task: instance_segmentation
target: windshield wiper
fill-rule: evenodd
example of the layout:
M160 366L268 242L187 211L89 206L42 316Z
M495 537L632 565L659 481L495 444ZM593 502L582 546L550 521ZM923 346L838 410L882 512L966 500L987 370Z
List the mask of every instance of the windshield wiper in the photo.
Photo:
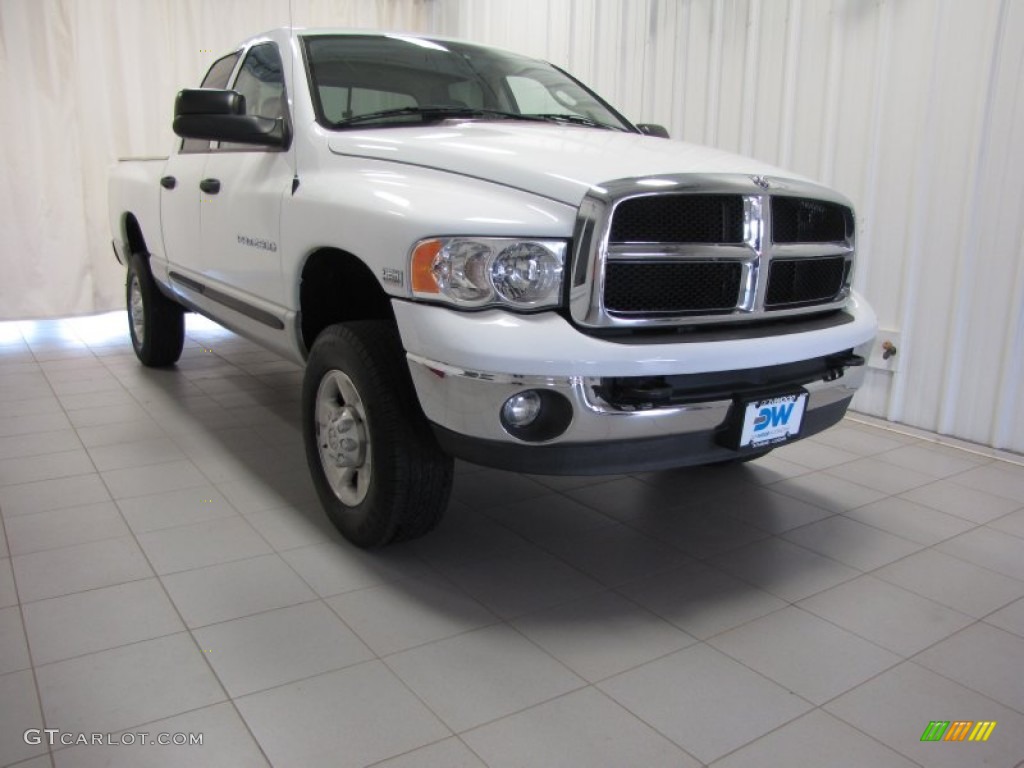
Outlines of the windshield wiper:
M533 117L553 122L566 123L610 130L624 130L613 126L603 123L581 115L560 113L552 113L548 114L535 114L530 116Z
M542 121L547 120L546 116L527 115L490 109L474 108L466 106L444 105L442 106L424 106L396 108L357 115L335 122L334 127L342 127L377 120L385 120L392 117L413 116L419 116L425 121L453 118L472 118L476 117Z

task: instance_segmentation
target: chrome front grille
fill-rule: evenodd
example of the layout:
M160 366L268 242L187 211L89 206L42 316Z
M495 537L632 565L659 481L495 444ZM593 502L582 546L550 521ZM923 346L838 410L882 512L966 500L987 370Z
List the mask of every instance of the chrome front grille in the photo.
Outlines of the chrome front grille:
M605 305L610 313L663 313L724 312L731 311L737 304L742 279L742 266L735 262L691 261L666 261L662 263L642 262L611 262L607 265L605 281Z
M577 226L570 303L573 320L585 327L639 327L731 322L803 314L841 307L849 295L854 249L854 217L847 201L829 190L813 184L769 179L767 190L747 176L668 176L615 182L594 189L583 201Z
M616 207L609 238L612 243L659 242L684 243L742 243L744 238L744 211L742 197L735 195L674 195L645 196L624 200Z
M811 306L833 301L842 289L846 268L846 260L842 255L829 257L794 259L775 259L770 263L765 304L765 309L772 310L787 307Z

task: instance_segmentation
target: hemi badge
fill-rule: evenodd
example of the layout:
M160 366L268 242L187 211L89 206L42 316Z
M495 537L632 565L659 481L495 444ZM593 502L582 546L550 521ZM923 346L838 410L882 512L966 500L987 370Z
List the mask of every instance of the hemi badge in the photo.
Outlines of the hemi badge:
M383 268L382 273L382 278L383 282L398 285L404 285L404 275L402 270L391 268Z

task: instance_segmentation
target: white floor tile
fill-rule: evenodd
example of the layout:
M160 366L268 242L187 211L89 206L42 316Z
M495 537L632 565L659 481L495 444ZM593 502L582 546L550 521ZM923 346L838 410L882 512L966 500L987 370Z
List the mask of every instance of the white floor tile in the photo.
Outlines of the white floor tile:
M985 618L985 622L1008 631L1013 632L1019 636L1024 638L1024 597L1000 610L993 613Z
M872 488L889 495L900 493L928 484L934 480L935 476L903 467L889 464L882 458L864 458L826 470L828 475L841 478L865 487Z
M486 509L522 500L544 496L549 492L547 487L525 476L509 472L488 469L481 472L457 477L452 492L453 497L475 509Z
M564 492L567 496L607 516L620 521L627 521L639 515L677 506L687 498L678 492L667 492L662 488L631 477L625 477L613 480L606 480L596 477L593 485Z
M219 491L209 484L196 487L125 499L120 499L116 502L128 524L136 534L141 534L209 521L238 516L238 512Z
M1013 511L1020 507L1020 502L989 493L982 489L970 488L949 480L941 480L912 490L901 495L904 499L977 523L986 523Z
M693 644L696 640L652 613L619 595L605 592L526 616L513 622L513 626L577 674L590 682L601 680Z
M147 495L181 489L198 487L208 484L207 479L191 461L182 460L137 467L105 471L100 474L115 499Z
M0 438L0 459L46 455L81 448L82 444L74 430L68 429ZM0 413L0 419L7 418Z
M157 579L144 580L28 603L23 607L30 645L36 665L53 662L183 631L185 627Z
M145 409L134 403L126 403L122 404L91 408L84 410L77 410L68 412L68 418L75 428L91 427L95 426L137 421L148 421L149 417Z
M900 655L909 656L949 636L973 622L970 617L871 576L863 576L802 601L800 606L829 621Z
M122 442L89 448L89 454L98 470L103 471L136 467L182 460L186 459L186 455L167 437L152 437L143 440Z
M16 759L26 768L51 766L46 750L21 744L23 729L44 724L27 664L35 661L53 727L116 731L119 718L132 730L204 732L205 746L57 748L56 766L289 765L471 766L554 765L874 766L945 765L967 755L980 763L1008 766L1024 752L1021 693L1012 674L1024 661L1024 468L852 420L744 466L684 469L607 477L536 477L458 463L454 499L440 528L417 542L368 553L345 544L323 514L305 466L298 401L301 369L192 314L181 362L166 371L143 368L132 353L122 309L106 318L87 318L0 325L0 766ZM919 742L929 719L983 718L1000 720L991 741L957 751ZM236 694L245 719L224 698ZM915 653L914 663L886 666Z
M243 480L235 480L219 484L217 487L236 509L245 514L257 511L318 502L308 471L302 470L274 474L262 477L250 477Z
M327 517L323 509L318 505L305 505L301 507L289 507L266 510L245 514L246 519L263 537L276 552L329 542L340 543L343 538Z
M704 763L708 763L780 726L812 708L810 703L704 644L699 644L602 682L598 686L624 707Z
M240 698L237 703L243 717L273 765L282 767L311 768L356 768L407 752L451 735L450 731L378 660ZM301 733L316 734L316 738L295 738Z
M422 646L388 657L387 664L453 731L460 732L507 715L584 686L585 682L507 625L486 628Z
M0 609L0 676L30 668L31 664L20 610L18 606Z
M85 449L78 448L73 450L47 454L4 459L0 460L0 485L12 485L94 473L95 469Z
M459 738L451 737L427 746L416 749L399 756L374 764L374 768L488 768Z
M627 521L627 525L642 531L656 540L667 542L690 557L704 560L737 549L753 542L767 538L768 534L765 530L746 523L718 509L717 503L720 496L682 508L653 510L645 514L637 516ZM751 495L763 493L763 489L751 489Z
M0 764L7 766L40 755L44 755L49 751L45 741L39 745L26 743L24 736L26 730L45 728L32 671L25 670L0 676Z
M867 680L883 670L900 662L900 657L798 608L790 606L708 640L711 645L790 690L819 705Z
M899 497L890 497L843 513L849 518L924 545L932 545L944 540L963 533L973 527L973 523L963 519Z
M891 465L923 473L937 478L950 477L974 468L988 461L962 451L925 444L915 444L901 447L886 453L878 459Z
M693 567L686 567L621 586L619 591L695 637L702 640L770 613L784 607L787 603L774 595L731 576L718 569L701 565Z
M743 489L715 499L710 506L709 513L716 515L727 515L762 530L776 534L832 516L834 512L801 501L766 488L759 488L754 490Z
M561 494L551 494L487 509L487 515L511 529L528 540L536 542L571 537L614 524L612 519ZM592 483L594 478L588 478Z
M89 474L59 479L0 487L0 511L6 519L18 515L101 502L110 500L111 496L98 474Z
M757 740L713 764L713 768L792 768L796 766L826 766L833 768L913 768L917 765L859 731L821 710L815 710Z
M675 568L693 561L688 556L652 537L620 524L614 524L587 531L548 540L541 544L543 548L606 586L613 586Z
M150 419L144 420L80 427L76 431L83 445L89 448L103 447L164 437L166 434L160 426Z
M905 662L826 705L828 712L919 764L931 768L962 768L966 765L1014 768L1024 752L1024 716L912 662ZM955 744L922 742L921 738L930 721L995 720L998 724L988 742Z
M700 764L663 736L595 689L587 688L534 707L464 734L463 739L493 768L531 768L542 765L551 768L591 768L633 766L676 768L697 768Z
M0 437L23 435L69 429L72 424L64 413L26 414L9 416L0 421Z
M405 580L348 592L327 599L327 603L362 639L378 656L384 656L427 643L453 636L498 622L497 617L472 598L437 581L436 580Z
M849 481L837 476L823 473L815 473L779 482L772 486L773 490L833 512L844 512L879 500L887 496L884 492Z
M271 553L271 548L243 517L239 515L161 530L138 535L138 540L157 574L166 574L259 556Z
M604 589L600 583L559 559L531 548L525 548L512 554L495 557L487 561L475 562L466 565L438 566L444 575L495 613L505 619L511 618L572 600Z
M832 446L863 456L874 456L900 447L906 444L902 436L894 433L888 433L875 429L865 429L847 421L834 428L818 434L813 437L814 442Z
M146 724L145 728L130 730L149 733L148 741L158 741L158 734L202 735L202 744L174 744L144 743L137 736L135 743L128 745L116 744L111 746L99 745L79 746L55 751L54 758L56 768L175 768L184 765L194 768L270 768L256 742L232 705L221 703L191 711L184 714Z
M989 464L957 475L953 480L957 484L1015 501L1019 504L1024 504L1024 467L1001 462L994 462Z
M18 598L11 566L11 562L9 558L2 558L0 561L0 608L17 605Z
M784 539L863 571L870 571L920 550L922 545L848 518L843 515L839 515L789 531L783 535Z
M194 628L313 600L317 596L278 555L268 555L164 576L161 580L188 626Z
M830 558L819 555L805 548L778 538L771 538L753 544L715 559L711 564L743 580L757 586L789 602L794 602L858 576L859 571Z
M914 658L915 662L1020 712L1024 712L1024 688L1020 673L1024 668L1024 638L983 623L977 623L928 649Z
M1018 511L992 521L987 526L1001 532L1009 533L1019 538L1024 538L1024 508Z
M17 555L131 535L115 503L107 502L12 517L5 524L12 554Z
M976 618L980 618L1024 595L1024 583L932 549L928 549L880 569L873 574L878 578Z
M938 550L1024 582L1024 540L986 527L980 527L953 538L949 539L935 546Z
M151 577L153 572L133 537L120 537L57 549L16 556L11 559L22 603L104 587Z
M62 730L73 732L116 732L225 700L226 696L188 633L180 633L38 667L37 674L43 709L48 723L58 724Z
M373 654L359 639L323 602L315 601L209 626L195 631L196 641L231 696L238 697L359 663L373 658Z
M794 443L778 448L774 453L785 460L797 463L814 470L821 470L849 463L861 458L859 454L811 439Z
M366 587L406 579L419 579L432 575L430 569L407 547L397 547L371 552L361 550L346 542L332 541L284 551L280 556L323 598Z

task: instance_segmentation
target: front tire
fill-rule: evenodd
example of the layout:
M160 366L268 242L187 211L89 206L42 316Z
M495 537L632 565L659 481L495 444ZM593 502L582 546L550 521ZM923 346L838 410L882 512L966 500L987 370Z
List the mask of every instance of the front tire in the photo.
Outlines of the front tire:
M437 526L447 506L453 478L453 460L441 450L417 402L396 329L385 321L358 321L330 326L320 333L310 352L303 381L303 429L307 460L317 493L330 520L349 541L366 549L421 536Z
M180 305L164 296L159 290L149 268L148 262L139 254L133 253L129 260L126 287L126 300L130 334L134 350L139 360L148 367L162 367L172 365L180 358L184 342L184 310Z

